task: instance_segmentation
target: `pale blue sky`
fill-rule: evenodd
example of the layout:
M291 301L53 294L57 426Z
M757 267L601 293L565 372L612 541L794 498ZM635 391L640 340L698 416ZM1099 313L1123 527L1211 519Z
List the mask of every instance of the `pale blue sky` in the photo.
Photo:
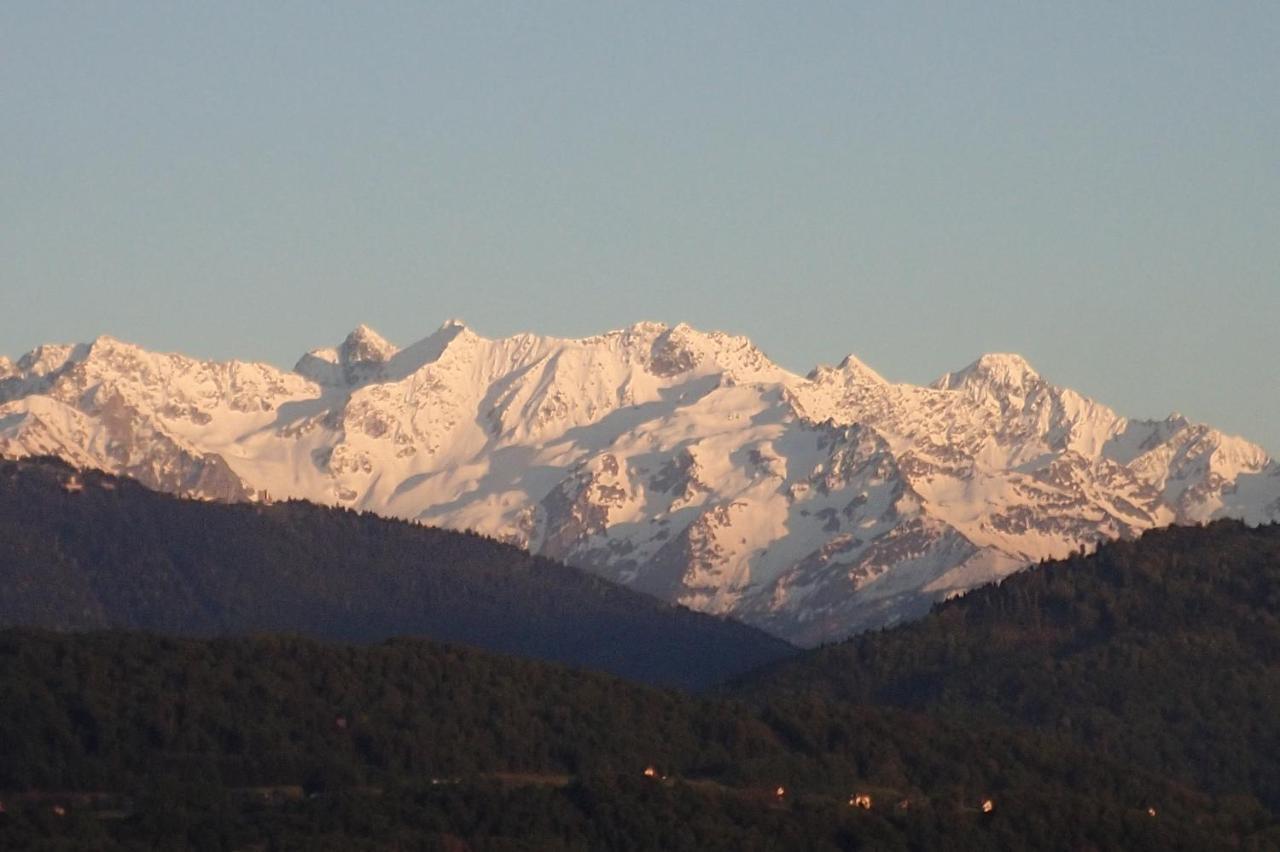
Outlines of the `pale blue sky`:
M336 341L362 320L406 344L456 315L490 337L524 330L578 336L650 318L748 334L780 363L802 372L853 352L890 378L924 382L987 351L1021 351L1047 376L1139 417L1177 410L1280 449L1280 2L818 3L71 3L41 0L0 5L0 352L13 357L41 342L88 339L100 333L203 356L263 359L288 367L304 349Z

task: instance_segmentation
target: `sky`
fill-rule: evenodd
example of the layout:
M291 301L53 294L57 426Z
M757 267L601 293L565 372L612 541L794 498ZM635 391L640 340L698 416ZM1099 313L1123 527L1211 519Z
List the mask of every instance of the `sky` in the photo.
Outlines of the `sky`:
M361 321L406 345L456 316L491 338L521 331L576 337L653 319L748 335L777 362L801 373L853 353L890 379L925 383L990 351L1019 351L1046 377L1140 418L1178 411L1280 451L1280 2L1028 2L524 3L69 3L17 0L0 5L0 353L13 358L43 342L88 340L105 333L155 349L291 365L303 351L336 342Z

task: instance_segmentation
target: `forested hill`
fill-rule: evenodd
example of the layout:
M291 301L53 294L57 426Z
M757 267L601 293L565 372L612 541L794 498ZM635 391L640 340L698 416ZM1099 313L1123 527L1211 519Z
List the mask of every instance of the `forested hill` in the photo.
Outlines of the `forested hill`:
M295 632L325 639L367 641L413 635L582 666L648 682L698 688L792 653L791 646L750 627L673 606L487 538L299 502L231 505L182 500L145 489L133 480L74 470L53 459L0 460L0 625L63 629L127 628L188 635Z
M1138 541L1106 543L1094 555L1047 563L939 606L923 621L857 637L747 676L732 691L764 702L786 700L877 704L975 724L1014 725L1216 793L1254 795L1273 808L1280 807L1280 541L1280 524L1254 528L1223 520L1204 527L1176 527L1145 533Z
M1247 797L1217 798L1035 732L968 724L889 709L805 700L760 707L629 683L602 675L419 640L395 640L373 645L326 644L295 637L179 639L139 634L0 632L0 848L105 850L172 848L568 850L1101 849L1134 850L1276 848L1280 835L1272 815Z

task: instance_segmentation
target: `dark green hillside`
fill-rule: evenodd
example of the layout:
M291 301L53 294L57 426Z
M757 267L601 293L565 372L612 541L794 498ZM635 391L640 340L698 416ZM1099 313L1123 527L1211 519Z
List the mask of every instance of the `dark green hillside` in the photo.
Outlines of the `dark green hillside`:
M0 631L0 848L97 849L1196 849L1280 849L1280 527L1253 529L1230 523L1167 530L1021 574L943 605L922 621L770 664L713 695L692 696L547 663L388 635L419 633L682 683L702 683L747 661L732 655L743 639L765 659L788 650L746 628L675 609L485 539L306 505L228 506L179 501L109 477L74 473L58 463L0 462L0 618L62 629ZM198 636L272 630L306 631L351 645L290 636ZM186 638L93 629L104 624L188 634ZM849 805L855 791L873 796L870 812ZM644 779L649 764L668 779Z
M1106 543L1094 555L1045 564L942 605L921 622L855 638L777 665L738 684L737 693L767 702L818 701L900 708L965 723L1013 726L1216 793L1254 795L1273 808L1280 807L1280 525L1252 528L1225 520L1200 528L1173 528L1147 533L1139 541Z
M0 848L128 848L725 849L988 848L1211 849L1279 841L1270 814L1246 798L1220 800L1036 735L954 723L895 710L806 702L765 710L626 683L606 676L410 639L363 646L328 645L299 638L168 639L138 634L6 631L0 642ZM849 806L853 791L874 796L870 812ZM979 810L984 796L997 803L989 816ZM643 778L649 764L670 778Z
M675 607L490 539L299 502L262 506L201 503L148 491L133 481L92 472L76 473L58 460L0 461L0 625L69 629L128 628L197 636L252 632L297 632L325 639L375 641L399 635L416 635L583 666L643 681L697 688L792 653L792 647L753 628Z

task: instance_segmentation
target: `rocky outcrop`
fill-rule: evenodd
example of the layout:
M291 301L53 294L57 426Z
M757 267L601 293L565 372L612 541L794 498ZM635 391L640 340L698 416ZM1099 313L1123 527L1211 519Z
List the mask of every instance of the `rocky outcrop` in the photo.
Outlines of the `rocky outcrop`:
M491 341L453 320L421 341L400 349L362 325L338 345L309 352L291 373L261 364L211 362L151 352L104 336L89 344L41 347L15 362L0 359L0 454L55 454L74 464L133 476L153 488L206 499L237 500L296 497L489 534L699 609L736 616L795 640L815 643L918 615L935 602L1035 562L1157 526L1229 516L1256 522L1280 518L1280 468L1255 445L1175 415L1161 421L1132 420L1042 377L1019 355L987 355L925 387L889 382L853 356L800 377L779 368L746 338L650 322L576 341L527 334Z

